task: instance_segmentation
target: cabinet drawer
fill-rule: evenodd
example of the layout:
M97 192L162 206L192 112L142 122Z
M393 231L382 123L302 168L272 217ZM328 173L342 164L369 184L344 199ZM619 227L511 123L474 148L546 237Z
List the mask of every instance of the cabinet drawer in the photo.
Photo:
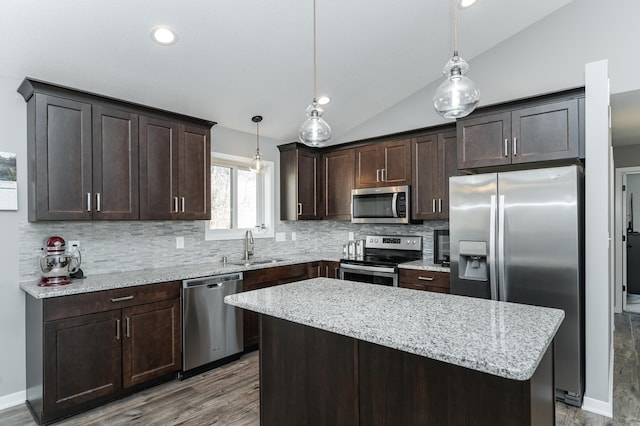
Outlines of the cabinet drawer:
M48 321L105 311L171 299L175 299L180 297L181 282L176 281L145 285L66 296L44 299L43 304L43 320Z
M449 282L450 273L432 271L400 269L399 274L399 287L414 289L448 293L450 285Z
M252 289L262 288L261 283L269 283L269 286L282 284L295 281L307 279L308 277L307 263L306 263L268 268L256 270L252 270L244 272L243 287L245 291Z

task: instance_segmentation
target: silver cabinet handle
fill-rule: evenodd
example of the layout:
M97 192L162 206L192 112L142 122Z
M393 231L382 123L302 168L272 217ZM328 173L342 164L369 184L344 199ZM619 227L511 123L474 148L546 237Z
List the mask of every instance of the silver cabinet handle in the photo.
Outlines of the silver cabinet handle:
M132 295L128 295L130 296L126 296L117 298L112 298L109 300L113 303L121 302L122 301L133 300L134 298L134 296Z
M515 136L513 139L513 156L517 156L517 139Z
M126 317L125 322L125 337L130 338L130 318L128 317Z
M386 182L386 168L382 168L384 169L381 169L381 180L382 182Z
M322 266L318 265L317 270L317 276L319 277L323 276L321 274L321 267Z
M334 275L335 273L334 277L336 278L339 278L339 267L335 267L334 270Z
M380 182L380 169L377 169L376 172L376 182Z
M509 156L508 151L508 139L505 139L504 142L504 156L507 157Z
M116 340L120 340L120 325L121 323L119 319L116 319L116 337L115 335Z
M173 197L174 213L178 213L178 197Z
M181 197L181 201L182 205L181 212L184 213L185 213L186 205L185 197Z
M298 203L298 216L301 216L303 213L302 203Z
M436 213L436 199L432 199L432 213Z
M418 276L418 280L425 281L433 281L434 279L434 277L430 277Z
M440 199L442 198L438 199L438 212L441 213L442 211L442 199Z
M96 211L99 212L101 211L101 195L100 193L96 193Z
M91 207L92 201L91 192L89 192L85 195L87 195L87 212L91 212Z

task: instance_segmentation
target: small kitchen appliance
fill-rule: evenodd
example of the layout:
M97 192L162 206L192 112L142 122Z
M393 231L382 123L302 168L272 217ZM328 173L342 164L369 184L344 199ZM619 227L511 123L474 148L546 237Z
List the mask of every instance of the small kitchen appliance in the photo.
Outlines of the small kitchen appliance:
M40 258L40 268L42 272L42 277L38 286L56 286L70 284L71 282L70 275L78 271L81 263L80 251L76 248L71 254L67 249L65 240L59 236L52 236L45 239L42 249L47 253Z
M368 235L363 243L363 255L340 259L340 279L390 286L398 286L398 264L415 260L422 259L422 236L392 236Z
M357 189L352 189L352 203L351 205L352 223L365 223L406 224L410 223L410 187L406 185L402 186L397 186Z

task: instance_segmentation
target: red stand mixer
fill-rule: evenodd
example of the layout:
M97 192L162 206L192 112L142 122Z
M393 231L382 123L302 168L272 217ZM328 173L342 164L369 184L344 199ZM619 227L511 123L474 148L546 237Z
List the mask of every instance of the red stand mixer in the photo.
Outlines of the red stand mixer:
M38 286L58 286L72 283L69 275L78 271L81 261L80 251L77 249L72 253L68 252L66 248L66 241L61 237L55 235L45 239L43 249L46 253L40 260L40 266L42 273L42 277Z

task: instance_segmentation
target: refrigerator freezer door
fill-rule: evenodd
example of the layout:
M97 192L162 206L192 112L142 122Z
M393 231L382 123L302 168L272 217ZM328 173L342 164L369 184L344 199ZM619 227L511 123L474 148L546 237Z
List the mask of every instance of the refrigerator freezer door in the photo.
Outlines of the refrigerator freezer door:
M500 284L501 292L500 299L505 301L559 308L565 310L565 318L556 336L556 353L555 376L557 388L578 395L582 395L583 359L583 285L582 274L583 254L581 236L582 219L581 172L575 165L549 169L527 170L498 174L498 189L503 206L504 234L498 237L504 245L502 264L505 268L498 273L505 278Z
M486 274L490 277L495 275L495 255L494 239L490 231L495 229L495 207L491 209L497 193L497 173L450 177L450 246L451 258L450 292L455 294L486 298L491 298L491 279L482 279ZM461 246L464 251L471 247L486 247L485 252L473 250L461 254Z

